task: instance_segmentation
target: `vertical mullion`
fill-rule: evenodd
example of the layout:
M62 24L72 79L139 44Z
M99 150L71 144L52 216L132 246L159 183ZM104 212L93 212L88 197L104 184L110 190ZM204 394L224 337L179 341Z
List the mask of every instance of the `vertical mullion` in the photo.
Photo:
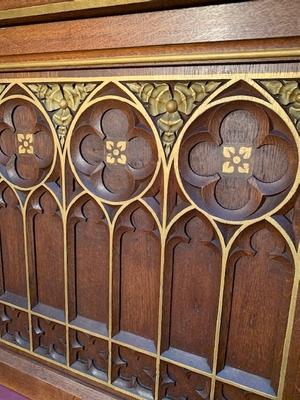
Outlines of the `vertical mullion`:
M113 293L112 289L113 281L113 264L112 266L113 260L113 239L114 225L111 224L109 218L107 220L109 227L109 315L108 338L108 383L111 384L112 378L112 340L111 342L112 336L112 324L113 318L112 314L113 310L112 304L113 300Z
M229 248L225 247L224 241L220 240L222 248L222 267L220 283L219 300L217 318L216 328L215 335L214 352L213 357L213 363L211 383L210 400L214 400L216 382L217 368L218 359L219 345L221 329L221 320L222 316L223 300L225 281L226 267Z
M27 232L26 210L26 207L20 202L23 221L23 231L24 245L25 263L26 277L27 299L27 307L28 319L29 335L30 351L33 352L33 347L32 326L31 301L30 281L29 276L30 278L29 270L28 253Z

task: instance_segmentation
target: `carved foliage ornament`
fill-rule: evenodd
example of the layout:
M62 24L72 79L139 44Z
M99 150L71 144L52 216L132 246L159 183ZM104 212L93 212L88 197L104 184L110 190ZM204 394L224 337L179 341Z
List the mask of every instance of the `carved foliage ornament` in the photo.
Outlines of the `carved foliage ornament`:
M166 156L169 156L176 139L177 133L184 123L186 116L190 115L195 107L199 104L222 83L212 81L210 82L176 83L174 86L166 83L141 83L137 82L131 83L127 83L128 88L145 104L150 114L155 117L159 128Z
M300 134L300 82L293 80L294 81L280 80L271 80L269 81L261 81L262 85L278 100L278 102L286 108L296 127Z
M91 91L96 87L96 83L71 83L59 84L53 83L55 84L30 84L29 87L36 95L41 100L47 111L51 112L51 117L54 124L61 145L63 148L68 129L73 118L80 105Z

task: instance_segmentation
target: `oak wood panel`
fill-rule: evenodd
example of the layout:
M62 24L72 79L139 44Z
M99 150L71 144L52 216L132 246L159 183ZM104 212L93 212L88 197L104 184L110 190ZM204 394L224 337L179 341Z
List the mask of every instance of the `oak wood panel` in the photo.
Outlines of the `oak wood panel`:
M69 213L68 229L69 279L69 320L74 324L88 329L97 331L107 335L109 302L108 295L109 234L106 220L100 207L89 197L85 196L76 202Z
M27 223L28 243L29 264L31 279L31 303L36 311L51 317L64 320L65 307L64 286L64 259L63 252L64 244L62 223L61 218L56 201L47 190L41 190L35 193L31 199L30 207L27 212L28 218Z
M0 228L1 246L1 296L2 300L5 300L20 306L27 307L26 273L24 240L22 216L19 201L12 189L6 185L2 183L1 188Z
M159 234L155 222L149 212L136 204L129 208L119 219L114 239L113 257L113 334L116 339L130 343L149 351L155 351L157 342L158 310L160 271L160 253Z
M244 231L232 248L228 261L227 274L225 286L222 326L219 360L219 376L231 379L237 382L274 395L278 387L285 333L287 322L294 272L294 268L290 252L286 247L284 240L275 230L266 223L261 223L253 226Z
M216 318L218 306L221 265L221 257L219 244L212 227L202 216L195 213L190 213L176 223L170 232L167 242L164 287L164 294L162 351L164 356L206 371L210 371L212 367L212 362L214 342Z
M100 49L138 47L144 46L182 44L191 43L254 39L289 37L299 36L299 20L297 16L297 0L284 0L279 3L273 0L264 0L257 2L236 3L188 9L118 16L76 21L70 21L19 27L2 28L0 38L0 56L23 54L61 52L61 38L65 39L63 51L82 51ZM201 20L201 29L190 29L191 26L197 26ZM276 5L276 14L270 13L269 10ZM73 40L75 32L81 32L75 41ZM41 29L46 40L41 42ZM208 15L214 15L213 19ZM176 30L172 29L176 25ZM142 31L142 36L138 33Z

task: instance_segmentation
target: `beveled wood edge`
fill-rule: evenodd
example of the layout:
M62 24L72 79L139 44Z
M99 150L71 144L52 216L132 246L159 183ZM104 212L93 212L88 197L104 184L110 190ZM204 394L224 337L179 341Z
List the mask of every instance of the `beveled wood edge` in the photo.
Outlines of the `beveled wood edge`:
M58 372L43 364L6 349L0 346L0 383L8 388L17 392L31 400L51 400L55 399L66 400L116 400L117 397L85 385L77 380Z

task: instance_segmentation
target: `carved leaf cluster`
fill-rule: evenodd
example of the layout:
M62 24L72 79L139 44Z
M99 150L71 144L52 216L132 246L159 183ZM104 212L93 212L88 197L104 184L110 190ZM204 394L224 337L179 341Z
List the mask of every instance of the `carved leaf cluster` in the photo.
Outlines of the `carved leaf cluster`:
M282 80L271 80L269 81L261 81L262 85L277 99L280 104L286 108L296 127L300 134L300 83L294 80L290 81Z
M127 84L128 87L145 105L151 116L156 117L156 121L159 128L166 156L169 156L176 139L177 133L184 123L184 116L190 115L194 108L198 105L222 83L211 81L209 82L176 83L172 89L168 83L143 83L135 82Z
M74 116L80 105L88 95L97 85L93 83L71 83L59 84L56 83L52 84L30 84L29 87L42 102L47 111L51 113L51 117L55 127L61 146L63 147L68 129Z

